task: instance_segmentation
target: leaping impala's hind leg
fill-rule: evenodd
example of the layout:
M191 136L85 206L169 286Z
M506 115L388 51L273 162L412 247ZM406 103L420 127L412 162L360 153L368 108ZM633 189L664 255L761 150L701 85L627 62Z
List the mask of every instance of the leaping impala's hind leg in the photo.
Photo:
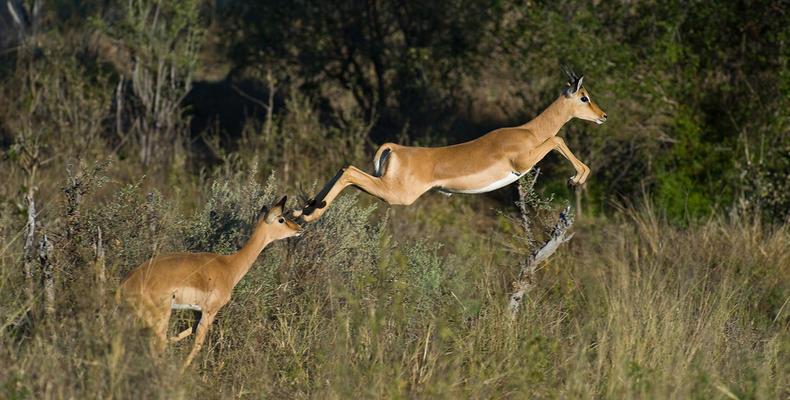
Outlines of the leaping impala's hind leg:
M401 180L396 178L392 173L386 174L382 177L374 177L353 166L349 166L338 173L301 212L294 213L295 217L301 216L305 222L310 222L319 218L344 188L348 186L355 186L371 195L379 198L392 205L410 205L421 195L430 188L417 185L408 187Z

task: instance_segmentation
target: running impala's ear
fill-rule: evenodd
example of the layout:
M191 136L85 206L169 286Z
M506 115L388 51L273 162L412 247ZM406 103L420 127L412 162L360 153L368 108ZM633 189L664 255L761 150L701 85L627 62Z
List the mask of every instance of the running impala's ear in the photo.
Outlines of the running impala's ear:
M579 91L582 87L582 83L583 77L582 75L581 78L580 76L576 85L576 89L575 89L574 93Z
M266 213L265 220L266 223L273 223L275 219L283 214L284 207L287 200L287 196L285 196Z

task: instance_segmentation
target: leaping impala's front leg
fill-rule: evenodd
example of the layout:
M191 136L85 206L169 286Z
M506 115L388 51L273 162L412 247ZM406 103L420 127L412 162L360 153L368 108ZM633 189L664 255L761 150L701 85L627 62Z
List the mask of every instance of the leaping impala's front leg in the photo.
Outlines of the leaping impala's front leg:
M534 150L522 159L517 160L517 165L523 164L527 167L522 170L530 169L550 151L556 149L567 159L571 162L576 171L576 175L570 178L570 182L575 185L585 183L590 173L590 168L576 158L567 146L562 138L554 136L545 141Z
M569 160L577 172L570 180L572 184L584 184L589 176L590 168L576 158L567 146L562 138L555 136L554 141L556 144L556 148L565 158Z

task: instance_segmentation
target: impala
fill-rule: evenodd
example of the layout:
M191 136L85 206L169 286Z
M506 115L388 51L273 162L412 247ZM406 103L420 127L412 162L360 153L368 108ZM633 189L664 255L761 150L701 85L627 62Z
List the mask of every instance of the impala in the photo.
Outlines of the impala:
M247 243L236 254L222 255L211 253L178 253L157 256L133 269L121 284L119 293L134 309L145 325L153 330L152 348L155 354L162 354L167 344L167 329L172 310L192 309L202 314L193 326L183 331L169 341L177 342L196 332L194 345L183 366L182 371L188 366L202 347L207 333L217 313L230 299L233 288L246 274L263 249L272 241L302 235L302 227L282 216L287 197L283 197L271 210L265 212Z
M342 190L346 187L352 185L393 205L410 205L425 192L434 188L446 194L459 193L482 193L492 191L512 183L528 171L549 152L556 149L573 165L577 173L569 179L572 184L582 184L587 180L590 169L575 157L561 137L555 136L564 124L573 118L577 118L603 124L608 116L592 101L588 92L582 85L582 79L563 65L562 69L570 78L560 97L534 119L520 126L497 129L469 142L438 148L415 147L386 143L378 149L373 160L375 173L370 175L351 165L341 170L302 210L294 212L293 216L308 222L318 219Z

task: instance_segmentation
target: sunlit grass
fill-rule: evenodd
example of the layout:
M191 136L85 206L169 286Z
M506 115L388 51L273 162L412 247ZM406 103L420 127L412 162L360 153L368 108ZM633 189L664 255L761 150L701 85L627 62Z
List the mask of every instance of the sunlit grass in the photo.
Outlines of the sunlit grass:
M10 244L1 257L3 331L0 335L0 358L6 367L0 373L0 393L7 398L136 398L140 397L199 398L392 398L413 397L446 398L782 398L790 394L790 311L785 304L790 292L790 235L785 227L768 226L744 217L713 219L685 229L672 226L648 206L607 219L581 220L574 229L577 235L556 253L539 272L536 288L526 299L515 322L507 314L507 298L523 255L514 253L520 240L496 226L482 230L471 221L492 217L457 201L447 206L469 210L451 217L430 198L410 209L360 207L357 195L342 196L326 216L299 239L287 241L266 250L217 319L202 352L183 377L175 369L191 347L191 339L171 346L164 357L156 360L148 354L147 334L109 292L101 297L92 290L92 276L59 282L59 295L80 302L60 305L52 318L41 314L39 300L23 300L17 236L21 219L5 213L1 235ZM214 210L183 216L172 207L152 208L175 227L199 229L188 238L182 230L160 227L143 236L121 236L106 243L110 286L154 243L167 247L210 236L212 227L198 222ZM86 204L85 214L108 207L119 216L144 206L152 199L132 192L107 203ZM232 202L254 189L255 182L238 175L230 190L213 194ZM110 223L113 214L98 214L87 226ZM57 265L61 274L86 271L61 262ZM124 227L148 232L147 218ZM414 218L426 229L408 229L405 217ZM241 225L227 237L244 236L247 228ZM209 199L220 211L231 212L223 202ZM90 257L90 242L81 244L84 257ZM26 306L32 306L28 318L21 318Z

